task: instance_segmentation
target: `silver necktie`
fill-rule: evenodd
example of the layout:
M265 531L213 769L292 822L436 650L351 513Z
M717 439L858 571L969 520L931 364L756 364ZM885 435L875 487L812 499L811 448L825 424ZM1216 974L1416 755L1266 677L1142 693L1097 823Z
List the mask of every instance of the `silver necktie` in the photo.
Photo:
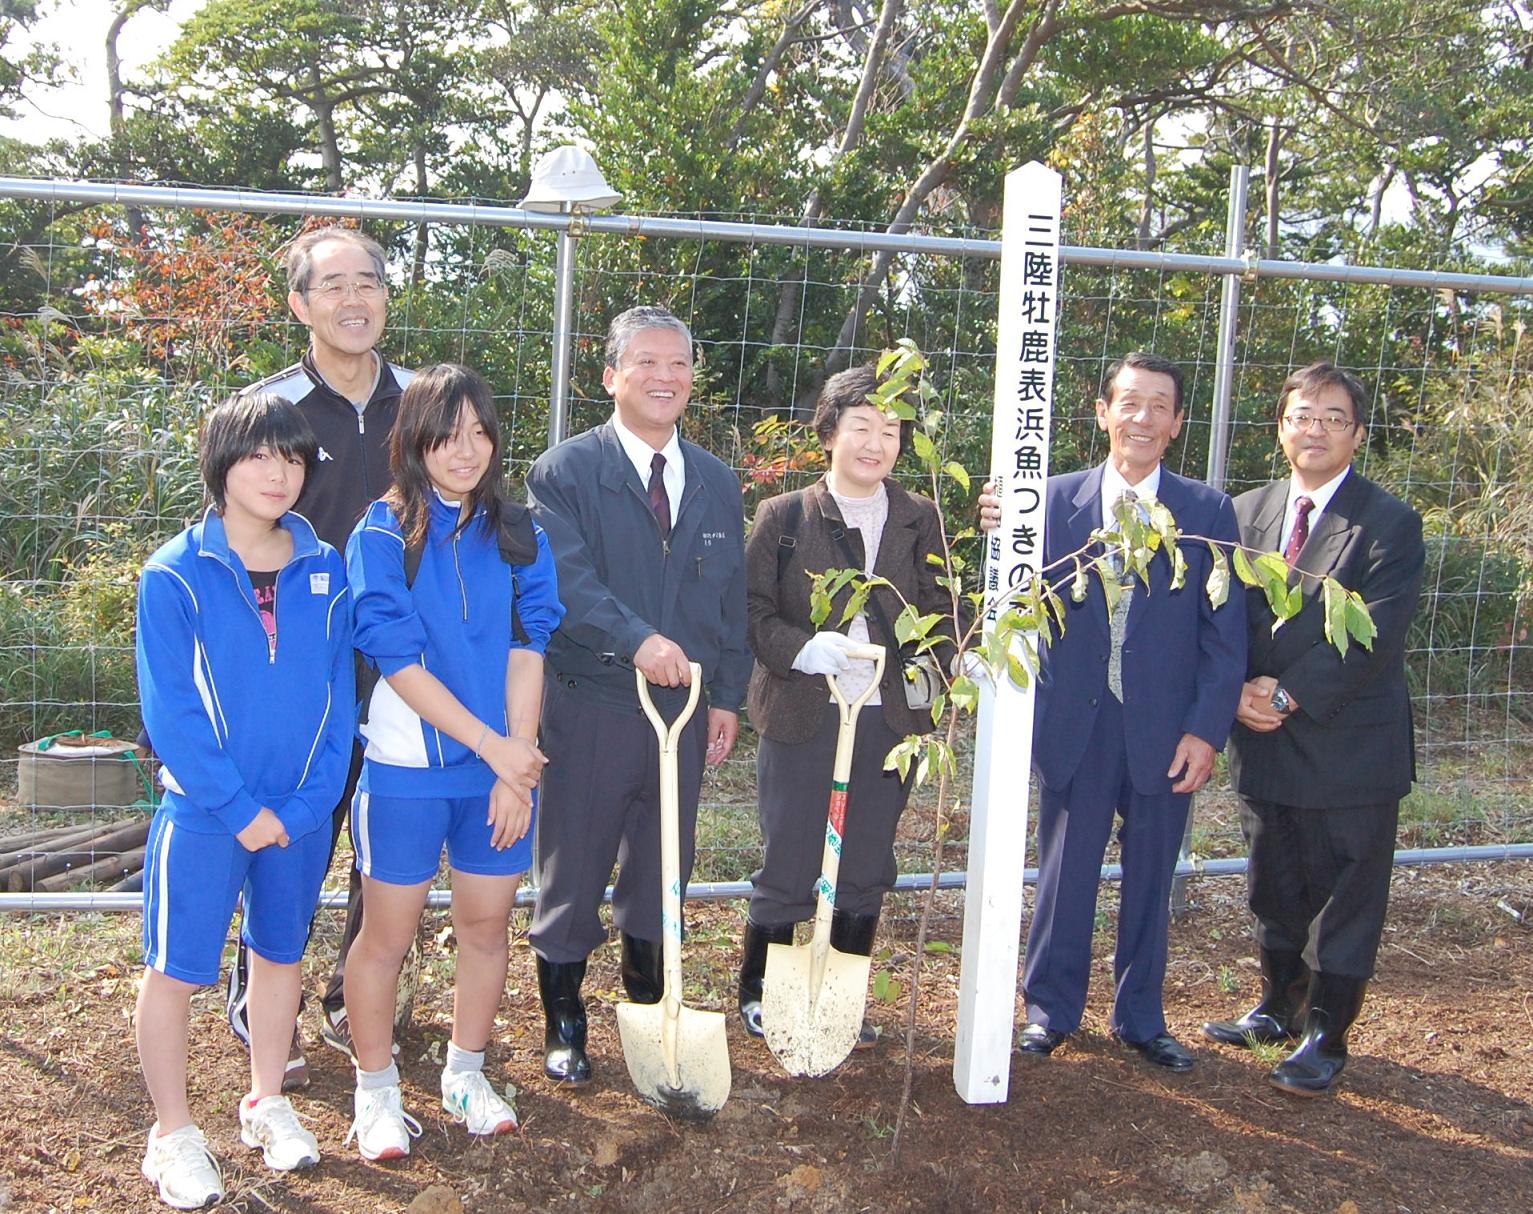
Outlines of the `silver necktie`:
M1121 704L1123 700L1122 673L1122 651L1125 637L1127 621L1134 593L1133 574L1125 572L1121 553L1115 551L1110 560L1111 567L1120 580L1120 593L1110 616L1110 652L1108 668L1108 689ZM1137 503L1138 495L1131 489L1125 489L1118 502Z

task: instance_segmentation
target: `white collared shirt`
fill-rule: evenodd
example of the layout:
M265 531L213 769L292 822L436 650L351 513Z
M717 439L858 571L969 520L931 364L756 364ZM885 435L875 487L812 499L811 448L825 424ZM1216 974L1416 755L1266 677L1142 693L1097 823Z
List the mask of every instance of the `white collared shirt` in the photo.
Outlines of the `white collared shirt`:
M1110 459L1104 465L1101 492L1100 510L1102 528L1116 530L1118 525L1113 508L1126 491L1131 491L1140 499L1157 496L1163 467L1158 463L1154 470L1136 485L1130 485L1116 469Z
M1313 534L1322 515L1338 489L1351 470L1350 463L1341 473L1317 489L1307 490L1299 486L1295 478L1291 476L1289 486L1280 543L1276 551L1285 552L1295 524L1297 513L1296 502L1299 497L1307 496L1314 504L1308 516L1308 534Z
M669 440L659 453L666 458L663 481L669 503L672 522L674 524L685 485L685 470L677 428L673 426ZM647 490L652 470L651 465L656 449L623 425L615 411L610 420L624 451L638 473L641 485Z

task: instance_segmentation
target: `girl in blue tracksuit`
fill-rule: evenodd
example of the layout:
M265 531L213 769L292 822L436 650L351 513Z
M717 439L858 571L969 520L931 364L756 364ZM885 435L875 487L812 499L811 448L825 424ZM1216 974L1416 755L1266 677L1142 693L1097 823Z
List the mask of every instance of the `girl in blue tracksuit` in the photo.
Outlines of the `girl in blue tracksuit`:
M158 549L143 568L138 595L136 657L143 718L161 761L165 794L148 834L143 901L144 978L135 1023L143 1074L157 1114L142 1169L170 1206L196 1209L223 1194L222 1176L187 1108L187 1008L195 987L215 982L235 901L244 893L243 936L250 950L251 1089L239 1108L242 1140L280 1171L312 1166L319 1158L315 1141L280 1092L300 994L299 964L328 860L330 809L345 784L351 747L354 694L349 602L342 560L292 508L317 453L317 442L297 407L271 394L256 394L220 405L206 421L200 449L201 472L213 504L201 520Z
M544 647L563 615L549 544L524 507L501 497L502 448L491 392L482 378L462 366L442 365L420 371L403 393L390 447L394 489L370 506L346 545L356 616L356 645L382 676L364 703L364 767L352 809L353 834L367 911L347 963L346 1002L358 1069L352 1132L365 1159L405 1156L419 1124L404 1111L391 1047L397 979L446 845L451 874L457 964L453 1030L441 1083L443 1108L476 1135L515 1130L515 1112L482 1075L484 1052L505 984L509 919L520 875L530 866L535 789L545 758L536 745L542 699Z

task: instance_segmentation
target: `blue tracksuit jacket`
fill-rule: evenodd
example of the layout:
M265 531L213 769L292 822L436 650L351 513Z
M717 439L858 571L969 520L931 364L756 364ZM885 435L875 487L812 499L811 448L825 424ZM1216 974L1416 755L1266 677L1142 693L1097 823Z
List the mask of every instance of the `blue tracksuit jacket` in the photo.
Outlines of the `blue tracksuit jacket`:
M404 537L392 509L381 499L370 506L348 541L346 559L355 608L356 646L384 675L373 691L362 733L366 741L361 788L383 796L456 798L487 793L494 784L494 772L472 750L421 720L386 682L386 677L418 662L434 674L468 710L502 734L506 729L506 658L513 647L543 652L565 611L559 600L554 563L542 530L537 527L538 557L530 566L509 566L502 560L495 538L476 520L454 537L460 507L433 496L426 543L413 585L404 582ZM512 594L528 642L516 642L511 629Z
M354 672L350 610L343 564L336 550L320 541L306 518L290 511L279 521L293 536L293 555L276 582L276 638L269 645L246 569L229 545L221 517L210 508L203 519L163 545L149 558L139 582L136 655L143 719L163 765L164 807L177 826L198 833L239 833L265 806L276 813L294 839L326 826L347 778L353 735Z

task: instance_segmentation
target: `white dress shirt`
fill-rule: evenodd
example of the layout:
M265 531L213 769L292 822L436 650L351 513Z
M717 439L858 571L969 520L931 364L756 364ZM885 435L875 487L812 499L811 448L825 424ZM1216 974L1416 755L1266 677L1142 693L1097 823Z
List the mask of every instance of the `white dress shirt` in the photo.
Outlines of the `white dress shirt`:
M685 469L677 430L674 426L665 446L659 450L666 462L662 479L669 503L671 519L674 526L685 485ZM615 411L610 420L623 449L638 473L641 485L647 490L652 472L652 460L657 449L623 425Z
M1352 469L1349 464L1341 473L1317 489L1307 490L1299 486L1295 478L1291 477L1290 481L1280 542L1276 550L1285 553L1293 531L1297 515L1296 503L1299 497L1306 496L1314 503L1308 515L1308 534L1313 534L1321 517L1335 493Z
M1115 505L1126 491L1131 491L1140 499L1158 496L1162 468L1160 464L1136 485L1130 485L1116 469L1110 459L1105 464L1102 482L1100 508L1103 528L1116 530L1118 525L1114 510Z

